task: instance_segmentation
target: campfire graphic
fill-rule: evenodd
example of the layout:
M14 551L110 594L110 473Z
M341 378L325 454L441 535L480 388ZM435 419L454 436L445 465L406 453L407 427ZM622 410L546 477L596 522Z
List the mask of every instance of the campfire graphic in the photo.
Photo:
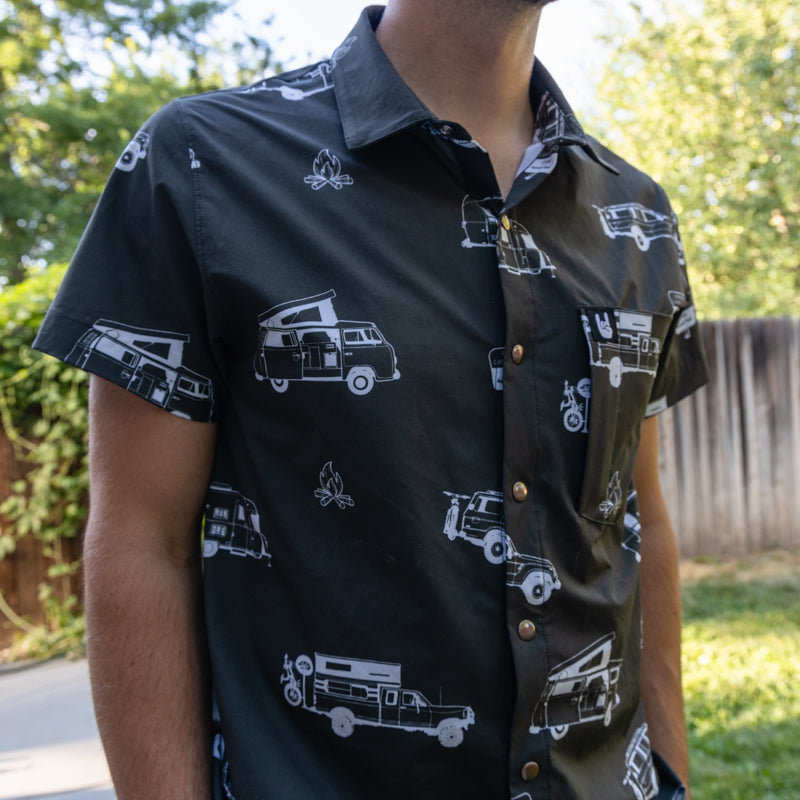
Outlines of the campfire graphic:
M316 191L327 185L339 190L345 186L353 184L353 179L347 174L341 175L341 163L338 157L327 149L322 149L313 161L313 175L307 175L303 181Z
M314 496L319 499L322 506L327 507L331 502L335 502L340 509L354 506L354 502L350 496L343 493L343 483L339 473L334 470L331 461L328 461L319 474L321 488L314 490Z

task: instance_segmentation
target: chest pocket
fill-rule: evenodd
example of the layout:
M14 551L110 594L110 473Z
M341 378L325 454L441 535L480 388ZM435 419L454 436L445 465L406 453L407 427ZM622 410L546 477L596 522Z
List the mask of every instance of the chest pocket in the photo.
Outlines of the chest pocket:
M581 309L581 320L588 349L592 383L587 452L579 505L581 515L601 524L616 524L623 515L642 424L654 384L671 320L669 316L630 309L585 307Z

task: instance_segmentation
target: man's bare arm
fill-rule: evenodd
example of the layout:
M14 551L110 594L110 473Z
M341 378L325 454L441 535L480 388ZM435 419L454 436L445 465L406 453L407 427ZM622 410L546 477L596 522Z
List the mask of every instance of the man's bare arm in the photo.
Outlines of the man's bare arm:
M98 725L119 799L166 798L173 800L205 800L210 797L210 700L206 649L201 606L199 521L213 454L216 426L182 420L104 380L92 376L90 387L90 509L84 549L88 656Z
M661 489L658 465L658 423L655 417L644 422L641 443L634 470L634 482L638 495L642 529L641 538L641 565L644 642L641 670L641 687L650 740L653 747L669 764L685 784L689 787L689 769L681 675L681 604L678 568L679 558L677 542Z

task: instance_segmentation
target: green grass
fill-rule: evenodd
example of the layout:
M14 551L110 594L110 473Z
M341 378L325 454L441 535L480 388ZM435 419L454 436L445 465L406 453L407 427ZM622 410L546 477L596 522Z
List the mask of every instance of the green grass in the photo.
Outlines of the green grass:
M704 578L683 580L684 624L683 665L692 772L693 800L797 800L800 796L800 567L793 558L772 570L753 570L751 565L724 565Z

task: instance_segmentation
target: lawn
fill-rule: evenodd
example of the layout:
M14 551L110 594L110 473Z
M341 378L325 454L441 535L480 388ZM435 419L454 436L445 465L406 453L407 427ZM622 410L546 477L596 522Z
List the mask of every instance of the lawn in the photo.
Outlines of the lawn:
M781 552L739 562L683 564L684 633L683 666L692 767L693 800L797 800L800 796L800 555Z

